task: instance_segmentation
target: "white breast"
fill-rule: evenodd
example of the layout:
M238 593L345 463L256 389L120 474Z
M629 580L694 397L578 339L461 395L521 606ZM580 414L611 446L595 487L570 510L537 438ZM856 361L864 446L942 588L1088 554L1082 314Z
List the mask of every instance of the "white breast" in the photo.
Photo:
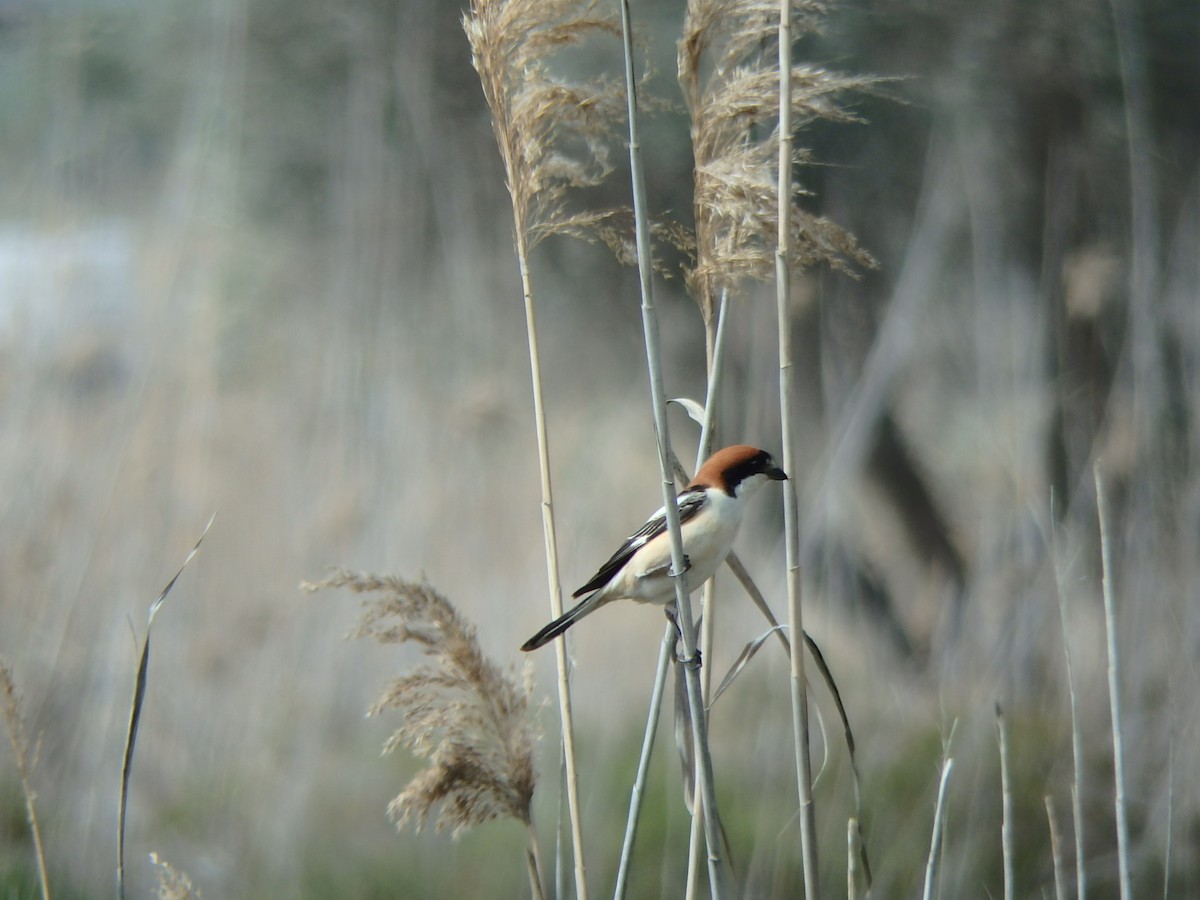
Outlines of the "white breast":
M697 588L715 574L729 552L741 521L742 502L723 493L714 491L710 493L707 508L682 526L684 549L690 564L686 577L689 591ZM667 604L675 600L675 587L669 575L671 560L669 536L665 533L649 543L630 561L630 565L610 584L612 599L626 598L641 602Z

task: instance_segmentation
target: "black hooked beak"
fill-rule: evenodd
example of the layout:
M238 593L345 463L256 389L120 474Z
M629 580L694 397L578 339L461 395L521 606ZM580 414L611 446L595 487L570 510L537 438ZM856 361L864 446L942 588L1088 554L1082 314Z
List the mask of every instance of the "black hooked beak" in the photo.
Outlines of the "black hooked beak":
M784 480L788 480L788 477L782 469L776 466L771 466L764 470L764 473L769 479L779 481Z

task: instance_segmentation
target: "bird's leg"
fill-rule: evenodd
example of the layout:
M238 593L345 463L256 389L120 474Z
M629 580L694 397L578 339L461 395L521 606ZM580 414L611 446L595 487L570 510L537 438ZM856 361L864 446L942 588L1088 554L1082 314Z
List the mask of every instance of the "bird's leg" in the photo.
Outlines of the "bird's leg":
M676 603L672 602L664 608L665 615L675 630L677 639L677 648L675 656L676 662L699 670L702 665L701 649L697 646L693 657L684 657L678 650L678 645L682 643L686 648L686 643L683 639L683 633L677 617Z

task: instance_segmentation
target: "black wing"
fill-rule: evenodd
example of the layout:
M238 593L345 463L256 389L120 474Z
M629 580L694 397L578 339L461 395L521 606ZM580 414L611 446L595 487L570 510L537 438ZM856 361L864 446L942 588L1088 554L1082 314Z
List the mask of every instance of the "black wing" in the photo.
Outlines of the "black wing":
M630 536L612 556L585 585L575 591L572 596L576 598L600 588L607 584L640 548L666 531L666 517L664 508L650 518L640 529ZM681 525L694 517L706 503L707 497L704 489L690 489L677 494L677 502Z

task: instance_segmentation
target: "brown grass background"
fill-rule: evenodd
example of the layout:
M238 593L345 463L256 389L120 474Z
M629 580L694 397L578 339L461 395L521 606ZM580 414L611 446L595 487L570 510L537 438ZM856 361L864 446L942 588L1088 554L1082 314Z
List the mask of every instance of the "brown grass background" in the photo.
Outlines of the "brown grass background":
M488 121L453 4L276 2L46 4L0 3L0 650L11 664L42 752L34 779L57 894L85 897L108 891L115 862L116 793L137 645L147 607L215 511L215 526L158 620L130 808L130 870L144 888L152 849L189 874L208 896L519 895L522 834L497 823L462 839L394 832L383 811L414 765L377 754L395 724L362 717L386 676L412 661L396 649L340 641L358 617L355 599L297 591L333 564L427 578L479 626L483 648L505 666L547 615L526 353L507 205ZM1048 536L1051 489L1089 766L1086 784L1093 896L1116 895L1092 460L1100 457L1112 487L1136 876L1141 891L1161 891L1169 833L1174 896L1196 889L1200 806L1197 731L1200 351L1200 155L1197 11L1187 2L1127 2L1133 78L1121 72L1110 3L847 3L802 51L845 70L906 77L858 106L871 125L823 127L805 138L824 165L803 171L812 206L852 230L882 265L859 280L817 271L802 278L797 312L806 468L799 472L809 588L806 618L842 685L861 748L868 838L884 895L912 895L924 861L942 740L957 720L945 896L999 894L999 793L992 704L1009 710L1017 782L1018 897L1051 887L1043 794L1069 823L1070 750L1062 639ZM535 257L564 578L571 590L652 507L658 490L634 277L593 247L554 238ZM790 896L796 874L785 660L769 646L713 715L714 755L740 875L754 896ZM611 873L662 622L653 610L612 608L589 620L573 643L591 873L600 887ZM735 305L724 437L775 446L774 308L754 294ZM639 867L639 896L677 893L685 835L669 738L662 742ZM669 394L701 397L704 329L677 281L660 284ZM690 158L682 115L668 110L647 126L648 173L658 207L689 210ZM26 897L33 885L19 787L0 753L0 883ZM780 511L762 499L737 546L781 613ZM827 883L838 887L849 793L837 743L817 796ZM659 2L638 10L658 73L652 87L677 101L671 68L680 9ZM720 611L717 672L762 628L730 584ZM558 762L547 739L536 808L549 846ZM680 457L692 456L694 426L673 412ZM550 697L550 656L534 658L544 696Z

